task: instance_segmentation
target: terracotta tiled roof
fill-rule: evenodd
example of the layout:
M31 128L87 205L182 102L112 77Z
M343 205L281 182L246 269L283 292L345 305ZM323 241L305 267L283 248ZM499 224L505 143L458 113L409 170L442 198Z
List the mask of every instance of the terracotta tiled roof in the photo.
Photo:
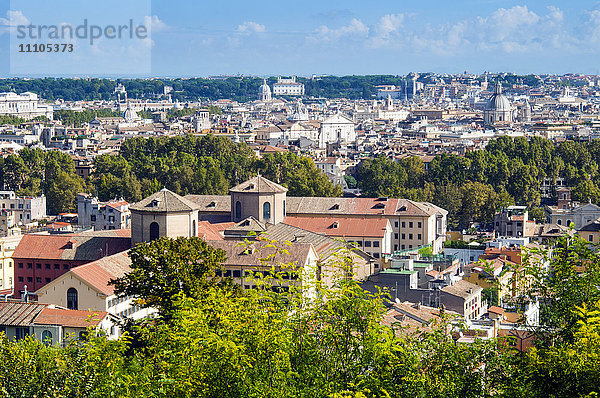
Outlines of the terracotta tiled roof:
M220 230L216 226L212 224L207 221L198 221L198 236L206 240L222 240L223 236L220 234Z
M52 235L30 234L23 236L12 257L16 258L83 261L94 261L104 256L109 255L127 250L131 247L131 239L123 237L118 237L68 234L66 235Z
M313 232L335 237L367 237L384 238L386 231L386 227L389 222L386 218L331 217L306 217L288 216L284 219L284 223Z
M497 306L491 306L488 308L488 312L494 313L497 314L503 314L505 311L506 310L502 308Z
M80 279L86 282L100 292L108 296L114 294L114 287L107 284L110 280L122 277L126 273L131 271L131 260L127 252L121 252L78 267L72 268L67 274L71 273L75 275Z
M44 307L40 314L35 318L34 323L41 325L60 325L64 327L84 328L91 327L95 327L107 316L107 312L99 311L91 311L73 310L54 308Z

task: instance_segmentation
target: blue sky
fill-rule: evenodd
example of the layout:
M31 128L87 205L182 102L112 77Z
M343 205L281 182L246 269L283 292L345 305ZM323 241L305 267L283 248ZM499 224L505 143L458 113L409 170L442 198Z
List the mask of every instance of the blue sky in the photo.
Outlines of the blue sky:
M600 74L600 2L588 0L545 2L537 1L484 0L408 1L323 1L309 0L300 2L244 1L169 1L153 0L150 7L112 6L104 12L111 17L117 9L119 17L140 17L152 30L151 41L145 42L151 52L150 67L124 50L117 58L112 50L99 54L99 70L82 66L69 75L120 75L109 67L119 59L127 69L121 75L158 76L204 76L222 74L287 75L336 74L404 74L412 71L455 72L503 71L521 73L567 73L572 72ZM65 65L58 62L34 62L37 74L10 69L9 53L12 48L8 26L20 18L31 21L41 18L31 6L26 12L21 1L0 0L0 76L31 75L64 76ZM98 7L108 2L53 0L69 10L69 4L79 4L78 15L93 17L102 14ZM55 5L57 17L64 18L65 12ZM51 11L39 12L43 18L51 19ZM89 56L83 51L79 57ZM90 53L88 61L95 57Z

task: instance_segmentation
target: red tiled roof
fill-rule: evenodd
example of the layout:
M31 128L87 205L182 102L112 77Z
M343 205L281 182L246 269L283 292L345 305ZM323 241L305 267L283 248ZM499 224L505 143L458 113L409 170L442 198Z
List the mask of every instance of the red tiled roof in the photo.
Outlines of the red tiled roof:
M99 311L88 311L51 308L45 307L35 319L34 323L42 325L61 325L64 327L86 328L91 326L95 327L107 316L107 312Z
M203 238L205 240L224 240L223 236L221 235L217 226L218 224L213 225L207 221L198 221L198 236Z
M108 254L112 254L127 250L131 247L131 240L124 237L110 236L76 235L72 234L60 235L52 235L28 234L23 236L12 257L14 258L66 260L83 261L93 261ZM69 248L69 242L74 242L72 248Z
M373 237L382 238L385 236L386 228L389 222L387 219L376 218L356 218L334 217L302 217L288 216L284 219L284 223L290 225L313 232L336 237Z
M72 273L82 280L87 282L93 287L102 293L108 296L114 294L114 286L107 284L110 280L122 277L126 273L131 271L131 260L127 252L121 252L81 266L73 268L68 272Z

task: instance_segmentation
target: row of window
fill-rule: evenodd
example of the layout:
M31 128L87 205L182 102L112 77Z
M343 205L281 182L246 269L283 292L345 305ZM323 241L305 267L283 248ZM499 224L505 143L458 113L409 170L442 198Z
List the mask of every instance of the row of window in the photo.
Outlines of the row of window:
M20 276L18 278L18 282L24 283L23 282L25 281L24 277ZM36 283L42 283L42 277L36 277ZM46 277L45 279L45 283L50 283L52 280L52 278ZM32 283L33 281L33 277L27 277L27 281L28 283Z
M21 203L18 204L18 209L24 209L24 205ZM15 204L13 203L10 204L10 209L15 209ZM6 208L6 204L4 203L2 203L2 208L4 209ZM30 209L30 205L28 203L27 208L28 209Z
M135 306L130 307L127 309L116 314L120 317L125 318L123 317L128 317L136 312L140 311L141 309L141 307L137 305L133 305Z
M414 228L414 222L410 221L408 223L408 228ZM402 224L402 228L406 228L407 221L402 221L401 226ZM417 228L422 228L422 222L418 221L420 222L417 222ZM400 222L396 221L394 223L395 228L398 228Z
M364 241L364 248L365 247L380 247L380 242L378 241ZM355 241L349 240L348 243L356 243L358 247L362 247L363 245L363 243L360 241Z
M244 277L256 277L260 278L271 277L271 276L275 277L279 276L283 279L287 279L294 280L298 279L297 273L293 272L290 273L286 272L280 272L274 275L269 271L244 271ZM215 272L216 276L222 277L226 277L241 278L242 274L242 270L217 270Z
M411 233L408 234L408 239L411 240L414 238L414 235ZM417 234L417 240L421 240L422 238L422 234L418 233L420 234ZM402 236L402 240L404 240L406 239L406 235L407 234L403 233L400 235ZM399 234L395 232L394 237L397 240L399 238Z
M108 301L108 307L112 307L119 304L124 302L130 299L132 297L130 296L119 296L121 297L117 297Z
M51 264L46 263L44 268L48 270L52 269ZM70 266L69 264L63 264L63 265L62 269L67 270L71 267ZM61 268L60 264L54 264L54 268L55 270L59 270ZM18 267L19 269L23 269L24 267L24 263L19 262L21 263L18 263ZM33 269L33 263L27 263L27 268L29 269ZM42 264L40 263L36 263L36 269L42 269Z

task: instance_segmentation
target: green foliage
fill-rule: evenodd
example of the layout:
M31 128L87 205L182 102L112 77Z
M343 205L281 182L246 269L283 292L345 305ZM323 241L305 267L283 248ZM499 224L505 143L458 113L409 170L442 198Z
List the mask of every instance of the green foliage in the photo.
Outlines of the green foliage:
M74 162L68 154L57 151L43 151L39 149L24 148L18 155L10 155L0 161L0 183L5 189L14 191L21 195L39 196L43 194L47 197L48 214L74 211L77 193L90 191L84 182L75 172Z
M542 220L543 216L537 208L540 204L540 185L544 178L565 178L567 185L573 187L572 198L578 201L600 203L600 175L596 159L600 158L600 145L599 141L585 142L566 141L556 145L550 140L534 137L529 140L522 138L501 137L490 141L484 150L469 152L464 156L441 154L432 159L426 174L422 168L422 162L416 157L403 159L398 162L382 156L362 161L355 176L364 195L369 197L390 196L429 201L449 211L448 222L451 228L461 227L466 228L471 221L491 222L495 211L513 203L530 207L535 219Z
M113 342L91 331L84 341L71 340L65 347L47 346L30 338L11 343L0 335L0 396L139 397L393 397L597 397L600 372L600 300L583 281L596 287L597 281L584 274L578 282L570 269L597 261L596 254L582 249L576 240L560 242L554 266L557 278L568 277L568 282L556 281L545 298L550 301L570 300L570 310L557 309L558 318L569 319L570 338L539 346L526 353L514 352L503 339L477 340L470 344L457 343L451 329L448 315L442 310L439 319L417 334L409 334L397 324L386 326L381 321L385 309L382 294L365 292L353 279L340 279L332 288L300 277L299 284L291 284L277 270L295 268L295 264L274 264L274 256L264 256L263 266L270 269L270 276L253 277L257 288L240 292L212 272L224 259L223 255L197 238L171 240L165 238L133 248L133 272L121 280L120 294L143 297L168 310L169 315L131 327L132 334ZM339 263L330 265L346 269L351 263L347 254L339 253ZM283 254L287 245L267 242ZM271 289L279 283L287 283L290 289ZM534 263L524 258L525 265Z
M311 159L290 153L278 153L259 160L246 144L236 144L228 138L209 135L200 137L191 135L168 138L135 138L125 141L122 146L120 156L101 155L95 159L95 172L92 177L92 182L96 188L99 199L104 200L122 197L131 202L136 201L165 187L181 195L192 194L205 194L224 195L228 193L229 188L247 180L258 172L266 177L287 187L291 196L341 196L341 188L334 185L328 179L314 164Z
M19 125L25 122L25 119L24 119L10 115L0 115L0 125Z
M118 110L104 109L92 110L86 109L81 111L65 110L59 110L54 112L54 120L60 120L64 126L80 127L84 124L92 121L97 117L118 117L122 115Z
M141 243L132 248L129 253L132 263L132 271L124 276L110 282L114 286L116 295L134 296L142 308L156 308L160 315L168 318L172 317L175 297L181 293L188 297L196 299L200 298L212 285L216 285L215 272L225 260L225 253L221 250L213 248L199 237L174 239L162 238L149 243Z

